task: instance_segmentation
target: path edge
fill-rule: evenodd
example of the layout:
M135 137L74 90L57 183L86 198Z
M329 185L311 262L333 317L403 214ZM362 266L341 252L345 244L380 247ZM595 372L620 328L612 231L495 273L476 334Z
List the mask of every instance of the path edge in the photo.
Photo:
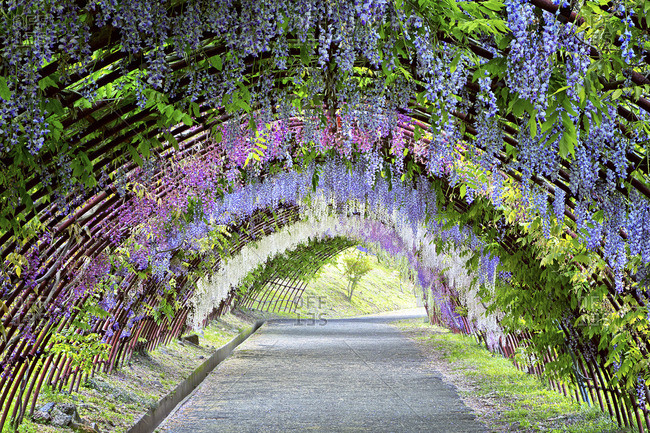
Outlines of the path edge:
M204 362L199 366L185 379L178 384L175 389L171 391L157 402L155 406L151 408L143 415L138 420L132 427L127 430L127 433L152 433L176 407L180 403L203 381L212 370L232 353L234 349L248 338L266 322L263 320L258 320L252 326L233 338L231 341L222 346L215 352Z

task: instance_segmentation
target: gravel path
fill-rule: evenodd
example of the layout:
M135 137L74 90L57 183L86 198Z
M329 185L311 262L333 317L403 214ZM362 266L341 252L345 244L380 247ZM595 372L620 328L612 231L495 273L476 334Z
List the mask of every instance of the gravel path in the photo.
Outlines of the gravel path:
M426 358L414 343L387 324L393 320L424 316L424 309L418 309L361 318L330 320L326 323L289 320L269 322L238 348L234 353L209 375L199 387L157 430L168 433L236 432L276 432L299 431L322 432L479 432L486 431L462 402L453 388L442 381L440 375L426 367Z

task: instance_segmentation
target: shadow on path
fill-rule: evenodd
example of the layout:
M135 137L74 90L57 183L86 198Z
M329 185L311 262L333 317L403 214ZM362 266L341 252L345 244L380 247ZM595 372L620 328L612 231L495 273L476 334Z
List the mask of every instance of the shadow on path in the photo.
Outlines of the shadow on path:
M443 382L438 373L427 367L426 358L413 343L388 324L392 321L425 316L422 309L354 318L319 321L278 320L267 323L206 378L199 388L160 426L159 431L185 433L222 432L275 432L298 431L330 432L483 432L486 428L474 418L452 387Z

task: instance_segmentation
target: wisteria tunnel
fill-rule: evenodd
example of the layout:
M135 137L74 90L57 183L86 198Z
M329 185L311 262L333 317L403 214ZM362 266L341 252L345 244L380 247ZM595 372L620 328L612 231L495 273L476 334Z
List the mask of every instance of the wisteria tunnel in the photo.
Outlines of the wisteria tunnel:
M527 371L549 377L557 390L607 411L621 425L650 430L649 395L650 371L650 188L648 144L650 137L650 3L640 0L329 0L0 0L0 360L0 426L15 426L32 413L43 386L73 390L97 371L112 371L139 351L152 349L237 307L292 311L308 279L328 258L359 243L407 263L421 290L431 322L478 337L492 350L510 358L516 351L528 354ZM53 350L63 340L75 351Z

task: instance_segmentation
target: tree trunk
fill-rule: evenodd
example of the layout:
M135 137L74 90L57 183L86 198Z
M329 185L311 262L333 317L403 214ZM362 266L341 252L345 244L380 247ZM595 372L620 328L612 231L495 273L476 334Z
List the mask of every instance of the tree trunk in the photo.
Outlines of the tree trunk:
M351 285L350 287L348 300L351 302L351 301L353 294L355 288L358 283L358 281L354 281Z

